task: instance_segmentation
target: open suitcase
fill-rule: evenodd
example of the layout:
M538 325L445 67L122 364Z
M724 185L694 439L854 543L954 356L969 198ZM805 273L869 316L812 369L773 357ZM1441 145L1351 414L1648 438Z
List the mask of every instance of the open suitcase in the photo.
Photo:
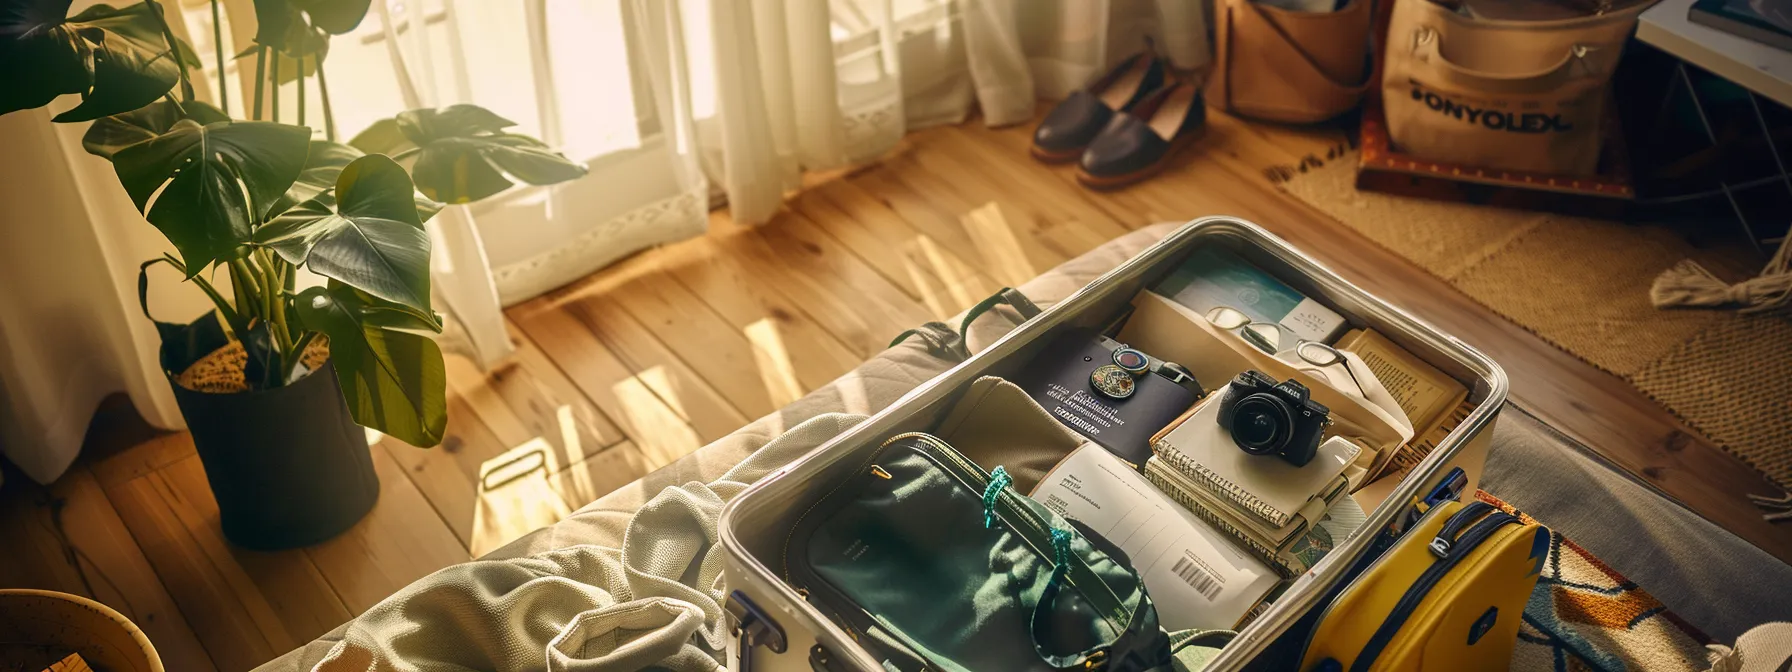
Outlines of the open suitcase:
M728 609L738 633L730 652L731 669L882 670L882 664L781 579L782 553L795 521L892 435L933 429L964 390L983 375L1011 377L1054 337L1066 330L1093 328L1203 245L1223 246L1296 289L1342 314L1352 325L1370 327L1467 386L1473 409L1423 460L1394 485L1382 480L1369 486L1388 493L1365 524L1294 582L1209 663L1208 669L1229 670L1263 667L1270 658L1280 661L1265 669L1293 669L1316 615L1380 547L1381 533L1405 518L1416 498L1435 489L1456 468L1467 474L1466 492L1476 487L1496 416L1509 388L1503 371L1480 352L1346 281L1255 224L1228 217L1208 217L1190 223L1017 328L951 370L918 387L876 415L752 486L724 508L718 530L725 552L724 576L731 593Z

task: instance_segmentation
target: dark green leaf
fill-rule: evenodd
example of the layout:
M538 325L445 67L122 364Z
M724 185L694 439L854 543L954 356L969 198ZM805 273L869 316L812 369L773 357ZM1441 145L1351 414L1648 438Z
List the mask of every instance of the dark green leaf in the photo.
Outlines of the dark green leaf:
M379 154L394 155L403 150L414 146L399 129L398 122L390 117L376 122L350 140L349 144L368 154Z
M99 3L72 17L65 18L70 4L67 0L9 0L0 10L0 114L41 106L63 93L80 93L84 102L54 119L59 122L84 121L133 110L149 103L168 92L178 80L179 71L163 37L153 7L143 2L120 9ZM189 46L179 53L192 55Z
M341 172L352 161L362 156L362 152L350 146L324 140L311 139L304 169L285 193L268 212L272 214L284 213L297 205L305 202L334 187Z
M306 12L315 26L331 34L339 35L349 33L359 26L370 8L371 0L292 0L294 4Z
M336 293L346 291L353 292L359 303L357 314L361 323L366 326L440 333L443 329L442 317L432 310L422 311L376 297L348 286L336 280L329 280L329 292Z
M478 106L457 105L437 110L420 109L401 113L390 125L380 122L357 138L356 145L367 151L396 148L411 145L421 148L411 171L420 191L432 199L450 203L467 203L485 198L509 188L515 180L538 185L558 183L584 176L585 166L568 160L534 138L501 132L514 123ZM401 142L394 136L394 129L406 142Z
M93 123L83 138L83 147L91 154L109 159L123 148L157 137L167 132L182 118L190 119L202 125L225 121L229 118L215 107L201 101L189 101L179 106L165 98L133 111L102 118ZM181 113L183 106L186 112L184 118Z
M368 326L360 320L361 300L346 287L339 285L330 288L312 287L298 294L294 303L306 326L326 334L330 340L330 349L348 407L357 422L422 448L439 444L445 430L446 412L444 363L439 349L430 338L417 334Z
M310 131L302 127L264 122L218 122L202 126L191 120L180 120L161 136L120 149L112 158L119 180L142 213L179 249L190 278L212 262L230 256L236 247L249 242L252 230L304 168Z
M458 104L439 109L419 109L402 112L395 117L398 128L413 144L421 146L439 139L497 133L516 124L484 108L469 104Z
M288 0L254 0L258 24L254 42L274 49L274 59L265 66L272 70L277 65L280 83L292 82L300 78L301 70L306 77L314 75L318 63L326 58L329 46L328 33L314 26L300 10L299 6ZM248 50L238 57L253 55L253 50Z
M379 297L423 312L430 309L429 257L430 239L420 223L410 178L396 162L383 155L367 155L354 160L341 171L333 193L324 193L280 215L255 233L255 242L273 249L285 260Z

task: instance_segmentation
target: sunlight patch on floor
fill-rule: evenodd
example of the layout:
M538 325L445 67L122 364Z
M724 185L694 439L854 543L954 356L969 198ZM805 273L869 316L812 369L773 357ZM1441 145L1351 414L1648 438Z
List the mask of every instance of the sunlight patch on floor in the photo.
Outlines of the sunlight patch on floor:
M780 407L800 398L805 391L797 379L789 352L777 324L768 317L760 319L746 326L743 331L752 346L756 367L768 393L772 406Z
M1032 265L998 203L991 201L963 215L961 220L975 247L982 252L989 265L989 271L998 280L1010 286L1017 286L1039 274L1039 270Z
M538 436L481 464L469 552L477 558L533 530L556 522L571 514L571 509L549 483L549 474L559 466L553 455L554 447Z
M680 403L665 369L661 366L655 366L614 384L610 390L623 408L622 420L642 453L653 463L666 464L702 446L701 439L680 412Z
M952 307L969 307L982 297L972 296L967 286L971 283L968 270L960 267L959 263L947 255L931 237L919 236L914 241L943 284L946 292L950 295ZM944 315L957 313L956 308Z

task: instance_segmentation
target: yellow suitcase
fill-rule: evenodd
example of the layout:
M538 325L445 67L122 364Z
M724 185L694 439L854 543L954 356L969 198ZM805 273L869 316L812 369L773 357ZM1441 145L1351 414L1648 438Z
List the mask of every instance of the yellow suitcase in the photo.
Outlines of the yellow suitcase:
M1306 672L1357 672L1507 670L1514 647L1521 618L1547 555L1550 533L1539 524L1526 524L1486 503L1446 501L1431 507L1398 542L1343 591L1325 611L1312 634L1300 669Z

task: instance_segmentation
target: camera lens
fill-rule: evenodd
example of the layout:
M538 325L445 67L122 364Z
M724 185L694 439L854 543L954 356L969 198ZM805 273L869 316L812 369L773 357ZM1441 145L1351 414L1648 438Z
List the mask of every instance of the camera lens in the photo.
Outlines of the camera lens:
M1239 401L1233 410L1230 432L1235 443L1248 453L1261 455L1275 453L1284 448L1293 419L1291 410L1285 402L1278 398L1267 394L1252 394Z

